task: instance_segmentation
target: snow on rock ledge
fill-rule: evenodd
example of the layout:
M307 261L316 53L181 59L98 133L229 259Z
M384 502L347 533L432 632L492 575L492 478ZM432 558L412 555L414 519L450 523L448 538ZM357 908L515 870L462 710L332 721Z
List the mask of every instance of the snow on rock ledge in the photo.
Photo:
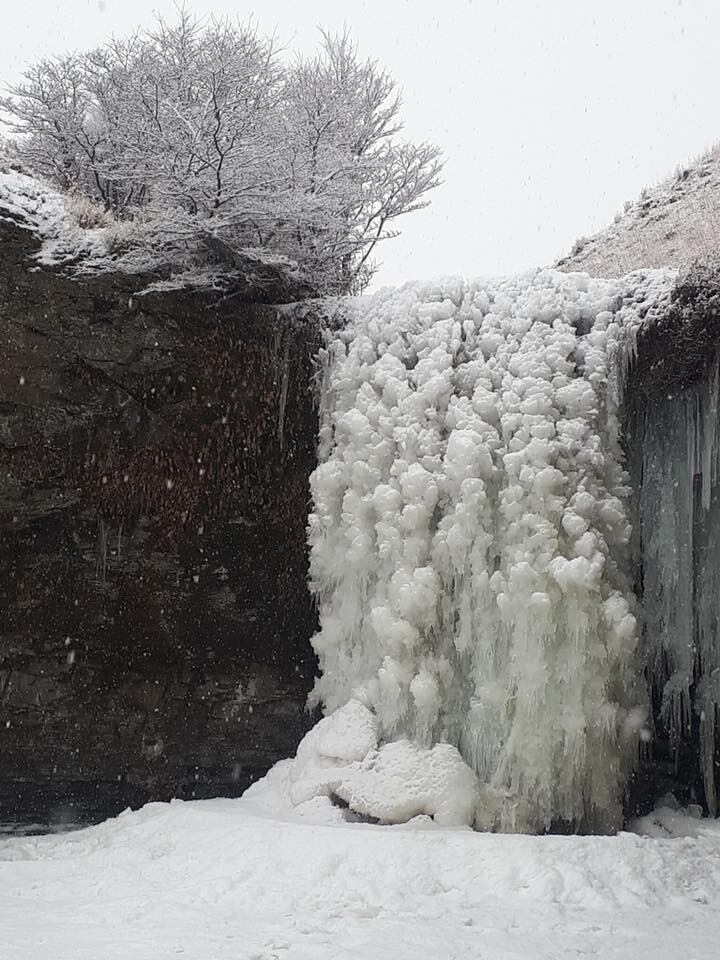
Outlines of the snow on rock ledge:
M30 230L39 244L32 258L36 269L48 268L86 279L108 274L134 279L139 296L182 289L241 292L246 300L294 302L312 295L312 289L298 271L297 264L283 256L263 248L234 248L194 218L176 211L171 217L149 216L117 221L99 204L85 197L61 192L42 180L13 170L0 158L0 224L9 223Z
M322 671L313 695L330 713L357 699L371 708L380 749L331 790L369 813L364 792L383 778L390 808L401 806L394 782L413 780L413 771L456 748L483 784L477 823L507 829L545 830L558 820L593 831L613 830L620 824L623 787L633 765L645 715L644 692L637 689L636 628L629 562L628 482L620 449L618 411L625 370L643 319L667 302L675 274L649 271L614 282L544 270L528 276L494 283L453 280L383 291L350 304L351 323L329 341L324 359L320 463L311 481L315 507L310 517L311 577L320 607L321 630L313 640Z
M85 229L79 225L77 212L72 209L73 201L76 205L81 202L63 194L39 179L17 172L0 170L0 220L12 221L32 229L42 244L35 258L38 266L57 267L82 261L89 270L106 261L110 251L112 229L105 224L92 229ZM102 208L98 208L97 216L101 217Z

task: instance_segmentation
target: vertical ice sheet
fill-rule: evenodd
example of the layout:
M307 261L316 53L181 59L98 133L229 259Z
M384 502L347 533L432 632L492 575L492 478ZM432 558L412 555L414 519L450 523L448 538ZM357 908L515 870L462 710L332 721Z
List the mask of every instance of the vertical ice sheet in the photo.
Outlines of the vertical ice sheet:
M715 763L716 749L716 723L720 701L720 644L718 638L720 599L720 565L716 554L720 540L720 489L718 485L718 365L716 361L698 384L654 400L651 409L633 427L633 444L641 459L639 514L640 549L643 560L643 604L645 612L644 646L652 684L662 695L661 712L672 742L676 744L691 731L693 708L699 724L701 757L707 804L713 816L718 812Z

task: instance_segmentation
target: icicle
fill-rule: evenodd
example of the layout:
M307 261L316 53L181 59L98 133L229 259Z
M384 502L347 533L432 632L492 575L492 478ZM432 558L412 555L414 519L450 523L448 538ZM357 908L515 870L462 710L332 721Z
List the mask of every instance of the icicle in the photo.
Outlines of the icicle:
M100 519L98 529L97 547L96 570L95 577L105 585L107 570L108 532L107 525Z
M720 703L720 568L717 557L718 544L720 540L720 488L716 483L712 488L708 508L698 512L697 523L696 578L696 632L698 649L696 706L700 719L700 738L702 766L706 799L710 811L716 816L718 811L716 754L717 746L717 714ZM716 426L710 422L705 424L714 431Z
M283 347L283 352L281 364L281 387L279 396L278 419L278 434L281 451L284 447L284 429L287 399L289 382L289 363L290 337L286 336Z
M702 707L700 718L700 737L702 766L706 800L709 813L713 817L718 817L718 804L715 769L716 729L716 718L718 710L717 702L711 700Z
M717 480L717 454L718 404L718 397L720 366L720 357L714 361L711 374L708 379L706 389L702 391L705 395L704 410L700 411L702 421L701 438L702 460L702 508L707 511L710 507L711 491ZM698 405L703 394L698 391Z

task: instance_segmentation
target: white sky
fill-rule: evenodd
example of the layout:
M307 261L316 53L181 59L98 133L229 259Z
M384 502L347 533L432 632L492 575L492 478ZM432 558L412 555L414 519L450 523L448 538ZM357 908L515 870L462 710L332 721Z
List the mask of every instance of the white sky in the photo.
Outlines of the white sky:
M317 40L317 24L333 30L348 24L363 54L377 59L392 72L404 91L407 136L435 141L446 152L445 184L432 194L432 206L403 220L401 237L386 244L379 253L384 262L378 280L389 283L444 274L492 275L512 272L550 262L567 251L579 234L587 235L606 225L623 203L720 138L717 98L720 87L720 0L453 0L353 0L348 4L337 0L195 0L189 4L193 12L254 16L263 31L273 31L292 48L310 52ZM171 0L0 0L0 81L13 82L26 62L42 55L95 45L110 33L124 34L152 20L154 11L172 17Z

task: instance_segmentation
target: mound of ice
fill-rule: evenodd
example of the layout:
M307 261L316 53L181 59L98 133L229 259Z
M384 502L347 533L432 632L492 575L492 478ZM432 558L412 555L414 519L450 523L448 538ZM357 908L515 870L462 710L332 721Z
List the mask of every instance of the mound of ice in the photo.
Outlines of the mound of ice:
M290 770L290 799L295 806L321 795L329 796L335 792L341 772L354 762L362 760L369 752L377 747L377 721L371 712L357 700L351 700L331 715L320 720L300 743Z
M437 823L448 826L473 825L479 788L476 774L467 766L454 746L444 743L425 748L404 740L378 746L376 717L357 700L351 700L316 725L300 743L295 760L289 765L287 781L274 786L286 791L299 816L314 816L319 812L329 820L337 819L322 802L324 798L341 799L352 813L384 823L402 823L421 815L432 817Z
M496 283L451 280L384 291L349 305L351 324L329 340L324 357L319 465L311 479L314 504L309 527L312 584L319 603L321 627L313 642L322 670L313 695L331 713L354 698L368 705L376 718L379 742L408 741L426 749L443 742L456 746L494 799L479 821L510 824L517 810L530 829L545 829L557 818L593 830L612 830L620 824L622 791L643 729L644 693L637 689L636 626L629 558L628 482L619 441L618 411L626 366L642 319L667 297L674 275L652 272L614 281L542 271Z
M652 812L631 822L628 827L630 831L642 836L658 839L690 837L700 837L708 827L713 828L716 823L703 818L703 808L695 803L683 808L672 793L661 798Z
M383 745L379 750L370 752L362 761L351 768L335 788L335 794L347 803L352 811L378 820L384 823L402 823L421 815L431 816L439 825L451 826L473 825L479 792L478 777L464 761L455 747L446 743L437 744L429 750L406 740L400 740Z

